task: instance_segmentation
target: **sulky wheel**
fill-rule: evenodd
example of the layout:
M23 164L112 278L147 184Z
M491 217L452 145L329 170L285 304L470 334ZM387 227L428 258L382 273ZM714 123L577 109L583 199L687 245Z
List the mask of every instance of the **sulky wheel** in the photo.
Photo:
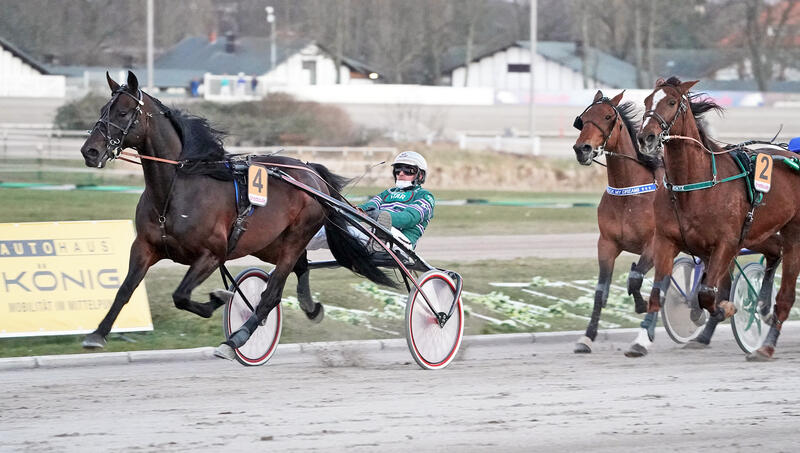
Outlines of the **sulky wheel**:
M739 346L746 353L751 353L761 346L770 328L764 317L758 312L758 295L763 279L765 271L763 264L755 262L746 265L736 277L731 288L730 299L737 309L737 313L731 318L732 331ZM773 290L770 305L770 311L774 310L775 293Z
M408 347L416 362L424 369L443 369L454 359L462 341L464 326L463 307L453 279L443 271L431 270L422 275L418 283L431 305L431 308L415 286L409 295L406 308L405 330ZM452 315L442 326L439 321L450 312L452 307Z
M687 257L680 257L674 261L670 282L661 311L663 324L667 333L672 340L679 344L684 344L696 337L700 333L708 318L708 314L698 306L694 292L695 287L700 283L695 281L703 272L696 273L695 265L692 259Z
M252 311L243 298L242 293L252 307L256 307L260 301L261 295L266 288L269 277L269 274L258 268L253 268L242 271L236 278L235 283L230 289L234 294L225 306L223 313L223 328L226 339L240 327L252 315ZM265 364L274 353L279 342L282 328L282 315L281 306L279 303L269 314L265 323L258 327L246 343L239 348L235 349L236 359L242 364L248 366L255 366ZM234 288L237 285L241 293Z

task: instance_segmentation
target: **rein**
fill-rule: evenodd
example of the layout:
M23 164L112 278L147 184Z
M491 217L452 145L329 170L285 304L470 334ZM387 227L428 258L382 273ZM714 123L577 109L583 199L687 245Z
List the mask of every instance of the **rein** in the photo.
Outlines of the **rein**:
M310 168L298 165L271 163L264 163L265 166L274 167L289 168L308 172L315 176L333 191L341 195L339 191L314 170ZM178 161L134 153L127 151L121 151L116 154L117 156L121 155L128 156L140 159L144 159L178 166L178 168L182 168L189 161ZM122 157L116 157L122 160L139 165L142 163ZM251 159L252 156L248 156L247 160L250 163L254 162L258 164L260 163ZM227 161L213 161L208 163L224 163ZM352 205L342 196L348 204Z

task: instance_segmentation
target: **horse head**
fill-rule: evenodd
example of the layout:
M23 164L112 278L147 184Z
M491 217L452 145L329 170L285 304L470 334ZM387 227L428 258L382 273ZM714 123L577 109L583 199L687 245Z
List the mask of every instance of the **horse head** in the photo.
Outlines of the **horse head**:
M688 91L699 81L682 82L674 76L667 80L659 78L656 82L653 92L645 98L645 111L641 128L637 136L640 152L644 155L655 159L660 158L663 152L663 146L664 142L670 134L682 134L684 129L687 111L691 112L691 105Z
M595 96L593 102L579 115L575 119L573 126L581 132L573 148L576 154L576 158L581 165L590 165L593 159L601 153L608 147L615 148L619 135L624 127L623 123L620 119L620 114L617 109L625 91L620 93L611 99L604 97L602 92L598 91ZM589 125L594 127L585 127Z
M81 149L86 165L92 167L103 168L109 159L115 159L124 148L139 148L143 144L145 135L146 121L141 121L143 113L147 115L152 115L145 110L145 96L139 88L139 84L135 75L129 70L126 84L121 86L106 73L108 83L111 90L111 99L102 107L99 118Z

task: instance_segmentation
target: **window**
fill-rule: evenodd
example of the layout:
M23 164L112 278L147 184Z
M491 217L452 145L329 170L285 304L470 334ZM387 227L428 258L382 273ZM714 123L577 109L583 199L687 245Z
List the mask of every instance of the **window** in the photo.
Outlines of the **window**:
M530 65L528 64L508 64L507 67L507 71L510 73L525 73L530 72Z
M316 85L317 81L316 80L316 61L312 60L302 61L302 69L306 79L307 84L312 85Z

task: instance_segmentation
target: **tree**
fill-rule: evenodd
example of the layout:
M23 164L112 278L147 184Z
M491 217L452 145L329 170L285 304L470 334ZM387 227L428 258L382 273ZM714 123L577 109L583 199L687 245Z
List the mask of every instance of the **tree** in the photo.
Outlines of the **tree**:
M750 64L752 73L760 91L767 91L769 83L773 78L774 73L788 48L793 47L796 35L789 32L788 21L800 19L800 8L795 8L798 4L798 0L785 0L770 7L762 0L745 0L743 9L745 16L745 42L750 55Z

